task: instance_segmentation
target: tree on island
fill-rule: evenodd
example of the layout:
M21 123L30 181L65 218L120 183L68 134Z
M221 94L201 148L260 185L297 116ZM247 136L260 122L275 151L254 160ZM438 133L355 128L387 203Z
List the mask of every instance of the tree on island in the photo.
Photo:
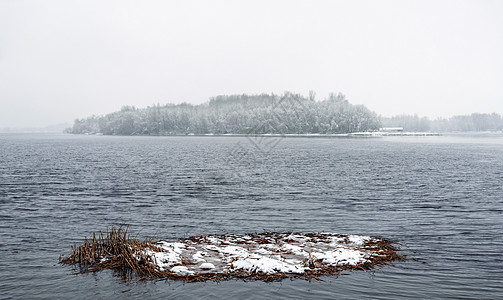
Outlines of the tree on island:
M385 118L382 118L382 123L384 127L402 127L406 131L414 131L425 132L429 131L444 132L469 132L492 131L503 131L503 118L501 115L494 113L474 113L470 115L460 115L449 118L439 118L432 120L426 117L419 117L416 115L402 115Z
M488 114L476 113L469 115L440 118L434 120L416 115L402 115L390 117L380 117L362 105L351 105L344 95L332 93L325 99L317 102L315 91L309 91L308 97L286 91L283 95L270 94L250 95L224 95L213 97L207 102L199 105L194 105L186 103L161 105L157 104L141 109L125 105L121 110L101 116L94 116L75 120L73 127L66 131L77 134L98 133L109 135L176 135L199 134L335 134L378 130L382 127L403 127L405 131L425 132L486 131L503 131L503 117L497 113Z
M330 94L328 98L320 101L315 100L316 94L311 90L308 97L286 91L283 95L268 94L252 95L223 95L214 97L204 104L194 105L185 103L177 104L155 105L140 109L130 106L125 106L119 111L102 116L93 116L83 119L77 119L69 132L77 134L90 133L101 133L107 135L175 135L198 134L331 134L378 130L381 126L379 118L376 114L362 105L351 105L343 94Z

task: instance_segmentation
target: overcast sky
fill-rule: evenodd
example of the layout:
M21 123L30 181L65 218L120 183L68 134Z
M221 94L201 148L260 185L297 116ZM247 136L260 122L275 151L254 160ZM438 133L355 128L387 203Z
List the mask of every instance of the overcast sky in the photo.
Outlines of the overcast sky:
M68 122L94 114L103 114L117 110L124 105L143 107L157 103L179 102L201 103L216 95L290 91L305 94L314 89L319 100L332 92L343 92L351 103L362 104L384 116L405 113L432 117L481 112L503 112L503 1L474 0L396 1L295 1L291 0L167 1L88 1L48 0L42 1L0 0L0 127L35 127Z

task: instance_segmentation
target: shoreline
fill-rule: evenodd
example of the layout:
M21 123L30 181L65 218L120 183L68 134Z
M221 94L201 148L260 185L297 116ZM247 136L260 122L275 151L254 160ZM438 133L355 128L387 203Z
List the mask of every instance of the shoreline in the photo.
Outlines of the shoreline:
M255 137L288 138L351 138L355 137L358 138L365 137L365 138L395 136L409 137L416 136L442 136L443 134L435 132L403 132L399 133L391 132L354 132L352 133L326 134L229 134L189 134L145 135L139 135L135 134L129 135L108 135L100 133L67 133L73 135L81 135L104 136L144 136L153 137L157 136L162 137L235 137Z

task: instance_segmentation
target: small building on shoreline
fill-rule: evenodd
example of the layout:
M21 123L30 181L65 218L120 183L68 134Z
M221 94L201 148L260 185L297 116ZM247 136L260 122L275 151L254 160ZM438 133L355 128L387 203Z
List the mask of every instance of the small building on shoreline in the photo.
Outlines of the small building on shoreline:
M393 133L403 133L404 130L403 127L384 127L379 129L380 132Z

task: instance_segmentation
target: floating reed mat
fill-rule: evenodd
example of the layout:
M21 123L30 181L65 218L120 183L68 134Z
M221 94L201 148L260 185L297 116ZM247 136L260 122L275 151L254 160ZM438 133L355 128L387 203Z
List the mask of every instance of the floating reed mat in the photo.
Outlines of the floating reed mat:
M352 270L367 270L390 264L394 261L404 259L398 252L397 244L388 240L364 236L327 233L286 233L268 232L239 235L230 234L199 236L181 239L173 242L145 240L140 242L128 233L128 227L113 227L105 232L94 233L79 246L73 247L70 256L60 258L60 264L78 265L79 273L93 272L107 269L118 270L121 274L142 279L168 279L183 280L188 282L197 281L237 279L252 280L277 281L288 278L316 279L320 280L319 276L338 275L343 271Z

